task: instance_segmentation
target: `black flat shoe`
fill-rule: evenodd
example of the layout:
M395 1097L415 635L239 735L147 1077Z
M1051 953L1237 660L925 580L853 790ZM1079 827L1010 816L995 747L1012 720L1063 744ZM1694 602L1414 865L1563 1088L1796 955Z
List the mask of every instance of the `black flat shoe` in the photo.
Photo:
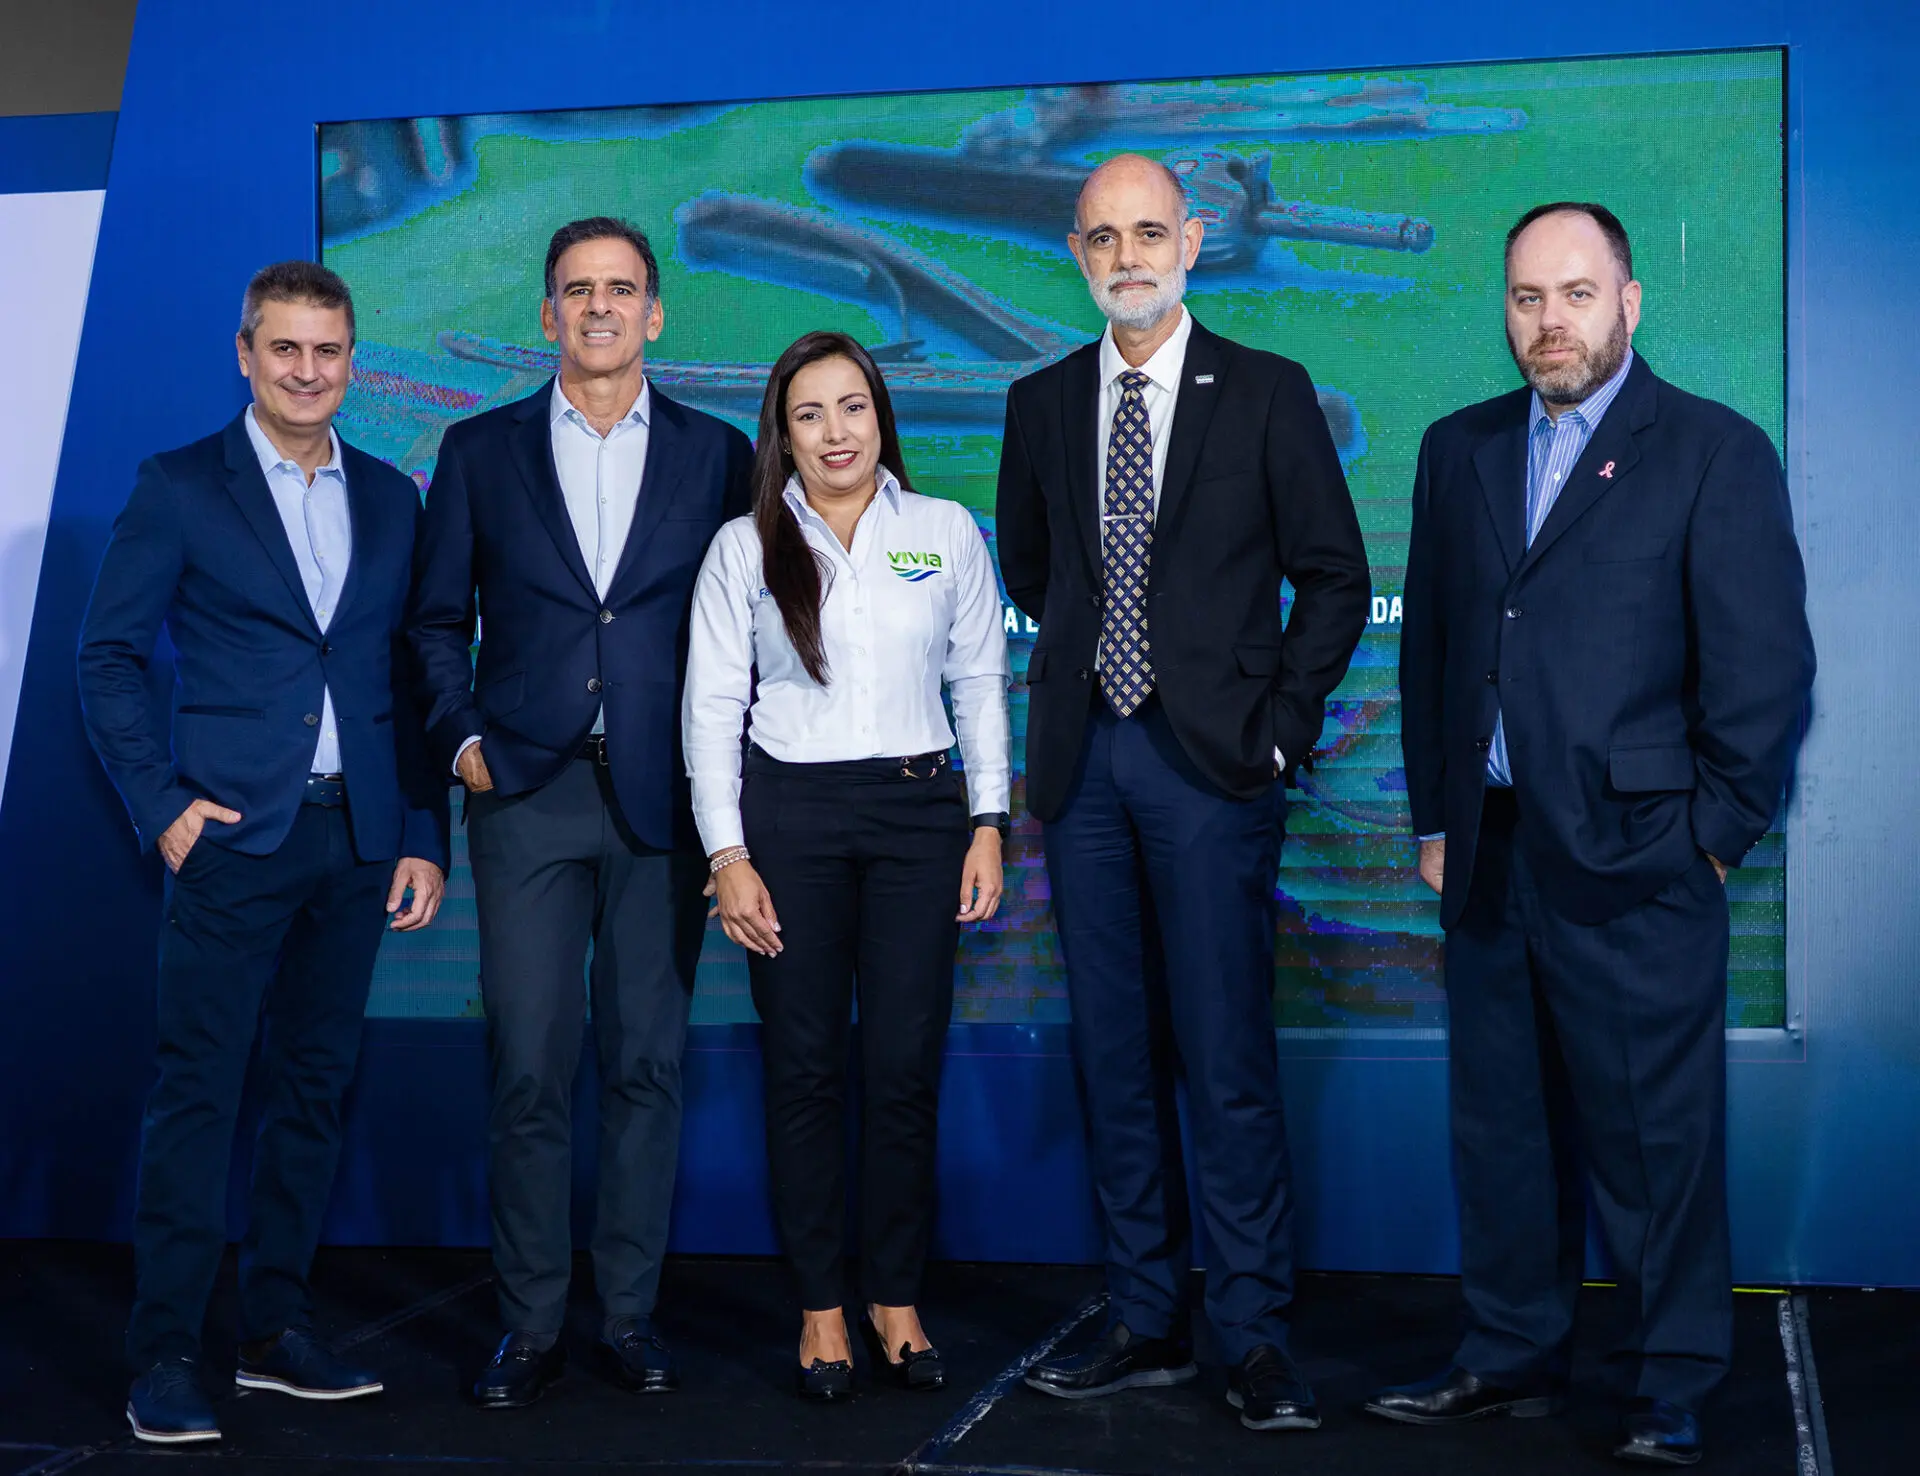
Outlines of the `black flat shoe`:
M829 1362L816 1358L811 1364L797 1369L797 1393L801 1398L816 1402L838 1402L850 1399L854 1391L853 1365L848 1359Z
M1052 1356L1031 1366L1023 1381L1030 1388L1057 1398L1078 1399L1101 1397L1135 1387L1160 1387L1184 1383L1198 1376L1190 1345L1184 1338L1149 1338L1136 1335L1122 1323L1115 1323L1099 1342L1077 1354Z
M1451 1425L1492 1417L1534 1418L1557 1413L1564 1403L1557 1389L1544 1385L1526 1389L1515 1389L1489 1383L1458 1367L1450 1367L1439 1375L1415 1383L1381 1389L1362 1406L1367 1413L1400 1423L1429 1426Z
M1318 1429L1322 1421L1313 1392L1289 1355L1270 1345L1260 1345L1251 1350L1241 1364L1228 1371L1227 1403L1240 1413L1240 1424L1255 1431Z
M1660 1399L1636 1398L1623 1420L1622 1443L1612 1451L1615 1458L1632 1463L1675 1466L1692 1466L1702 1459L1703 1447L1696 1416L1682 1407Z
M614 1338L598 1344L603 1365L614 1382L630 1392L650 1395L676 1392L680 1386L679 1374L670 1349L654 1329L650 1319L628 1318L616 1325Z
M899 1387L918 1392L929 1392L942 1388L946 1380L940 1352L932 1347L916 1351L903 1342L897 1360L889 1356L877 1327L868 1316L862 1316L860 1326L872 1358L876 1374Z
M483 1408L519 1408L534 1404L564 1372L567 1360L565 1344L558 1341L543 1351L516 1334L507 1334L474 1384L472 1394L473 1402Z

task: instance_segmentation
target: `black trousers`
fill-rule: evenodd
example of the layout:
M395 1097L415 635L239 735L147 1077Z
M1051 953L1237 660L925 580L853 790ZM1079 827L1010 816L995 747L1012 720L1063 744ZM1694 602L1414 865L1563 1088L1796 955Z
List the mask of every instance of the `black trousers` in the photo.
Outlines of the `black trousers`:
M198 1355L207 1301L227 1240L227 1193L231 1150L247 1067L260 1036L265 1083L239 1267L240 1338L267 1338L310 1317L307 1278L338 1161L341 1102L355 1068L373 966L383 929L394 861L362 862L354 853L346 809L307 805L276 852L258 857L221 848L208 830L167 885L157 979L158 1074L145 1106L133 1230L137 1291L127 1337L127 1354L136 1371L162 1357Z
M1452 1109L1468 1330L1456 1361L1495 1384L1563 1377L1586 1240L1580 1161L1631 1320L1607 1361L1618 1393L1651 1396L1695 1409L1726 1373L1731 1349L1732 1296L1725 1165L1725 1014L1730 919L1724 889L1704 856L1646 901L1603 925L1577 925L1555 914L1539 897L1524 850L1523 795L1489 790L1466 913L1445 940Z
M651 1315L668 1235L682 1114L682 1056L705 920L705 863L697 853L654 852L639 845L621 815L606 768L577 758L546 786L522 795L472 794L466 802L470 863L475 886L483 1006L488 1020L491 1081L489 1137L491 1230L501 1316L507 1330L554 1335L563 1323L573 1250L571 1100L589 1002L600 1076L600 1154L592 1251L597 1289L608 1318Z
M741 799L745 839L782 927L783 951L774 959L749 954L751 990L762 1024L768 1154L777 1221L807 1310L839 1309L848 1295L842 1265L847 1220L845 1107L853 998L857 984L864 1108L860 1223L861 1291L866 1299L890 1307L917 1303L932 1227L939 1079L952 1001L960 881L970 836L964 783L943 765L934 778L904 777L889 760L785 765L754 749L748 755Z

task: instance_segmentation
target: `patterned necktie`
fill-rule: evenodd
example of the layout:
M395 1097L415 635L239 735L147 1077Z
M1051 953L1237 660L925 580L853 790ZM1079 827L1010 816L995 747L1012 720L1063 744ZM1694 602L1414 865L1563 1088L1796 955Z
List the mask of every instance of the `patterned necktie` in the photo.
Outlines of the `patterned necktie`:
M1121 374L1122 398L1113 418L1107 454L1103 532L1103 602L1099 663L1101 685L1107 702L1118 717L1130 717L1152 692L1154 686L1145 605L1154 525L1152 432L1142 393L1148 376L1134 370Z

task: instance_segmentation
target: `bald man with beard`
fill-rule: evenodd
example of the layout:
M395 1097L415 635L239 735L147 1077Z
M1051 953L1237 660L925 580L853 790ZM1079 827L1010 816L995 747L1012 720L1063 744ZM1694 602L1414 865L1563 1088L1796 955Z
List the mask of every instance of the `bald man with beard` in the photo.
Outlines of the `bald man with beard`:
M1215 336L1181 302L1203 235L1176 176L1156 162L1129 154L1104 163L1084 184L1068 244L1108 325L1099 340L1010 387L998 490L997 531L1008 595L1042 627L1028 663L1027 801L1042 823L1107 1250L1110 1323L1092 1347L1037 1364L1025 1381L1041 1393L1078 1400L1195 1376L1185 1291L1193 1238L1172 1082L1175 1057L1184 1065L1209 1259L1205 1309L1229 1372L1229 1401L1253 1430L1317 1428L1320 1413L1287 1348L1293 1285L1292 1201L1272 1011L1275 888L1288 781L1319 740L1327 697L1342 677L1368 618L1369 571L1354 508L1310 378L1298 363ZM1283 628L1280 591L1284 578L1296 594Z

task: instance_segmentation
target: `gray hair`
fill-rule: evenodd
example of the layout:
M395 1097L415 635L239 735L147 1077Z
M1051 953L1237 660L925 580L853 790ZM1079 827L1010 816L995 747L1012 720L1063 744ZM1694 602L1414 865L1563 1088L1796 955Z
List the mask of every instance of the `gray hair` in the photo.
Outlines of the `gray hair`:
M272 264L256 271L244 293L239 332L250 348L268 302L288 302L323 308L345 310L350 343L355 338L355 316L349 287L340 276L320 264L303 260L291 260Z

